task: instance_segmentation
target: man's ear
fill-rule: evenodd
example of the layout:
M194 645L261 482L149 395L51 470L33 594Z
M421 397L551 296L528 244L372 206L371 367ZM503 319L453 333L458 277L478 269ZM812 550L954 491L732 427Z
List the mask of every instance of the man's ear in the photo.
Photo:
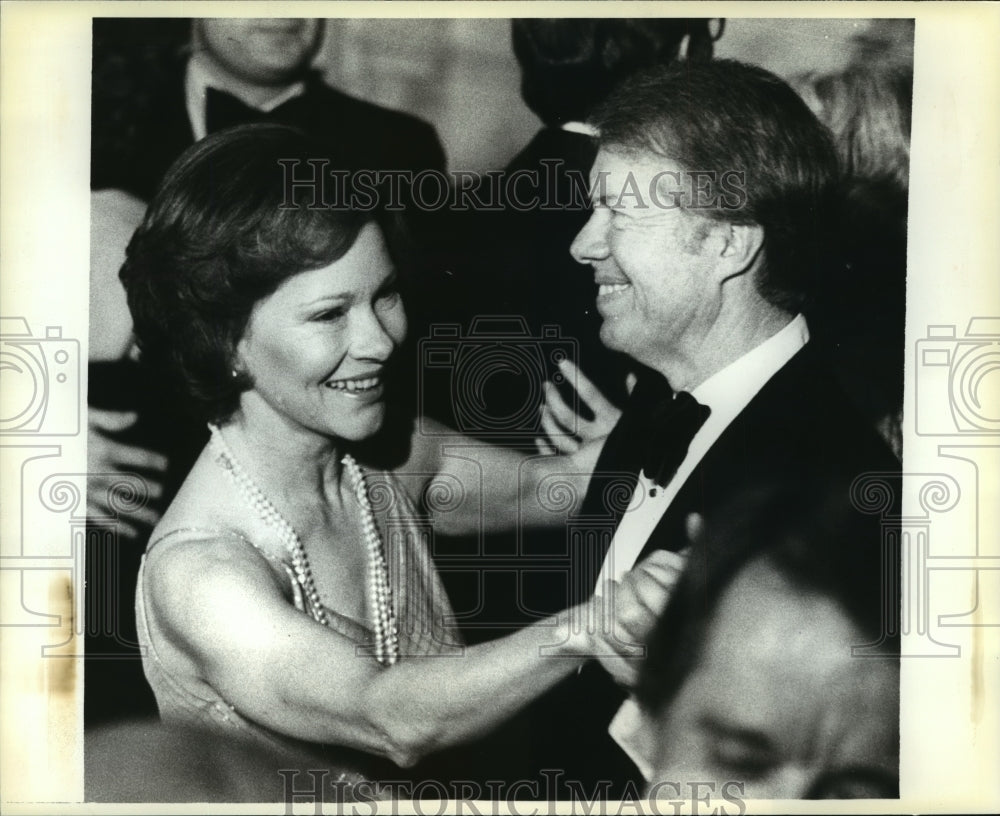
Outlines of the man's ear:
M719 258L719 270L725 279L741 275L753 269L762 250L764 239L764 232L762 226L755 224L729 224L724 225L722 233L723 243Z

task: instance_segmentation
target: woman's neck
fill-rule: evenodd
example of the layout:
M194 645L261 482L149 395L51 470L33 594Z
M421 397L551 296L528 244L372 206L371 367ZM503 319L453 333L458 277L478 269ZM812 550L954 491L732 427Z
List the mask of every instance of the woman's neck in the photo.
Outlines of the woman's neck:
M296 424L265 406L255 407L244 404L221 426L225 440L235 456L266 495L286 507L299 506L320 500L327 504L338 501L341 495L342 468L341 459L344 453L338 440L313 432Z

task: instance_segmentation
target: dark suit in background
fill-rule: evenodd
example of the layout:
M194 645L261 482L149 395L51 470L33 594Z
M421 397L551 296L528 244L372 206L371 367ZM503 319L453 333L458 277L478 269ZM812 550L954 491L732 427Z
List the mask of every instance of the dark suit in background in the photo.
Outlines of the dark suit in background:
M597 148L589 136L552 127L541 129L498 175L485 177L464 199L470 206L447 213L438 224L447 232L435 241L444 250L436 266L447 270L436 295L428 298L428 319L435 324L460 323L465 334L473 329L476 318L515 317L522 321L530 339L554 339L543 331L553 328L582 370L613 402L624 404L627 357L607 349L599 340L600 319L595 308L596 286L589 270L572 260L569 245L589 216L588 175ZM493 417L519 416L527 401L539 402L540 392L527 386L530 376L497 368L484 382L484 414ZM502 441L531 441L537 433L537 414L532 414L503 428L503 436L489 435L487 427L456 420L449 402L424 406L428 412L465 432ZM534 386L559 374L548 343L541 343L544 370L536 373ZM565 396L576 397L570 388Z
M445 155L433 127L419 118L356 98L326 85L316 73L307 76L305 92L281 106L271 120L299 128L321 141L329 150L337 169L406 170L416 172L426 169L445 170ZM186 107L183 65L178 65L176 75L142 109L133 125L135 133L132 146L123 153L113 155L96 148L91 167L91 185L93 189L120 188L148 200L174 160L195 141Z
M186 52L179 44L174 50L163 48L156 63L134 58L104 54L101 49L113 48L112 35L101 36L105 28L95 25L95 68L93 84L91 189L119 188L148 201L168 168L194 141L185 95ZM406 170L445 170L445 155L433 126L416 117L362 100L328 86L315 71L304 77L305 92L279 107L270 120L300 128L326 146L339 169ZM122 23L116 20L96 23Z

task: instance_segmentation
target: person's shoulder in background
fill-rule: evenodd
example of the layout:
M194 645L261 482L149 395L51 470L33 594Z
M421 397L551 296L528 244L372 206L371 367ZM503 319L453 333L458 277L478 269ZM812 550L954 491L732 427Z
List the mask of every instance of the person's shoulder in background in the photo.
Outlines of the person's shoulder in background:
M394 170L435 170L444 171L446 167L445 153L435 128L429 123L414 115L382 106L362 99L330 86L314 73L307 81L307 93L317 101L310 114L316 118L316 126L329 134L350 151L350 159L355 169Z
M126 302L124 290L118 278L118 273L125 258L125 251L132 234L143 218L146 207L144 202L122 190L106 189L91 193L90 206L91 239L90 244L90 312L89 361L118 360L127 355L133 341L131 319Z
M135 69L127 60L107 60L108 65L94 66L91 124L91 190L119 189L148 202L166 171L176 158L195 141L187 112L184 91L185 54L168 54L158 63L155 71L146 69L144 63Z

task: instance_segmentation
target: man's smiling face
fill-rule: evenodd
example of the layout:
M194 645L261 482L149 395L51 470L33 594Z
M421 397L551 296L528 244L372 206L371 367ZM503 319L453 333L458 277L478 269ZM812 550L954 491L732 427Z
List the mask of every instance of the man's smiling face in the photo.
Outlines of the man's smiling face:
M680 166L654 154L617 151L613 147L600 149L591 172L593 214L573 242L570 252L579 263L591 265L599 288L596 306L603 319L600 338L610 348L624 352L655 369L664 357L670 358L694 343L710 325L716 309L718 282L713 274L718 246L708 238L719 224L675 205L686 175Z

